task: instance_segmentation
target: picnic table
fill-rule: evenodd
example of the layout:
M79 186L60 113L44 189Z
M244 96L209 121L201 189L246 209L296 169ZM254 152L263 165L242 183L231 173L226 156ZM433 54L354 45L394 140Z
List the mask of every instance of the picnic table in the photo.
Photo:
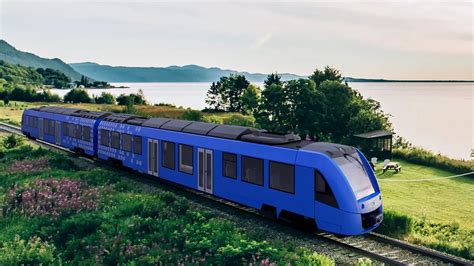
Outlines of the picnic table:
M384 173L388 170L393 170L397 173L401 171L402 167L395 162L390 162L386 164L383 168L383 173Z

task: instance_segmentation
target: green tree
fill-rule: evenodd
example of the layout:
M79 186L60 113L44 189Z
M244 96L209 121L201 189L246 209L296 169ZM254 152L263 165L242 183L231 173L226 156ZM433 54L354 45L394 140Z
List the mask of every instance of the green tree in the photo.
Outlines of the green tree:
M331 81L335 81L340 82L343 80L342 75L339 70L326 66L324 70L322 71L316 68L312 75L309 76L309 79L313 80L316 84L317 87L319 87L321 83L328 80Z
M218 82L212 84L209 90L208 90L206 102L211 108L217 111L221 110L231 112L242 112L242 104L241 99L243 92L251 83L246 79L244 75L236 75L232 74L227 77L225 76L220 78Z
M281 86L283 85L283 82L281 80L281 75L277 75L279 74L275 72L268 75L264 82L264 87L267 88L271 85L273 84Z
M77 88L69 91L64 97L64 102L79 103L91 103L92 101L91 97L88 94L86 90Z
M213 82L207 92L206 97L205 103L213 110L216 111L223 111L224 109L224 105L223 92L221 84L218 82Z
M250 84L243 92L241 98L241 102L242 114L246 115L251 114L255 113L254 112L257 108L260 100L261 94L260 88L254 84Z
M289 111L288 100L285 89L282 85L273 84L268 87L262 91L261 96L261 100L256 112L254 115L259 126L270 131L277 132L286 132L290 129L287 124L287 118Z
M98 104L114 104L116 103L116 99L115 98L111 93L103 92L102 91L101 95L95 98L95 102Z
M130 100L135 104L146 104L146 102L142 93L133 94L133 93L128 95L122 94L117 97L116 100L119 105L126 105L128 104Z

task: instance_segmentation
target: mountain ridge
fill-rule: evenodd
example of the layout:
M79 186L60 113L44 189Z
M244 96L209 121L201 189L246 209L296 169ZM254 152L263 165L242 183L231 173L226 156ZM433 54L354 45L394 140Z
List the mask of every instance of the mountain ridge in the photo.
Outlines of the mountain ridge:
M174 65L166 67L141 67L119 66L104 65L92 62L81 62L68 64L75 70L97 80L104 80L110 82L211 82L219 80L220 77L232 74L243 74L249 81L256 82L263 82L266 78L268 74L260 73L253 73L242 71L223 69L216 67L207 67L191 64L180 66ZM305 77L299 75L287 73L281 73L283 80L297 79Z
M21 51L17 49L13 46L4 40L0 38L0 59L8 63L12 64L16 64L29 67L38 68L49 68L54 69L60 71L65 74L73 80L80 80L82 75L76 71L70 66L59 58L52 58L50 59L41 57L32 53L28 52Z

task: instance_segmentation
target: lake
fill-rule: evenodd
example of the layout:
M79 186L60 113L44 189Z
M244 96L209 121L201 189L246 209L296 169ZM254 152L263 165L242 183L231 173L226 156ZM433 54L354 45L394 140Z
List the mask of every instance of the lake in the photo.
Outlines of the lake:
M471 150L474 146L474 126L473 121L474 83L431 83L385 82L375 83L356 82L348 84L367 98L372 98L380 102L383 110L391 115L390 119L396 133L418 146L441 153L453 158L464 159L469 159ZM143 90L146 100L151 103L170 103L179 106L201 109L205 107L205 95L211 83L114 83L115 86L126 86L130 88L123 89L89 90L90 94L97 95L104 91L109 92L117 96L123 93L136 93L139 88ZM63 97L67 90L51 90Z

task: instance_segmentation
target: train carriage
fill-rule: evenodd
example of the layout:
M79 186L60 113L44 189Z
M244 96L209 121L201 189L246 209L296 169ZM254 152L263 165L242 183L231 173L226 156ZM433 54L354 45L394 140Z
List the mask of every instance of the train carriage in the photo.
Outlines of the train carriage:
M133 115L123 114L104 114L97 114L92 127L94 143L98 144L92 150L97 158L112 161L142 173L147 174L248 206L261 210L264 214L277 218L298 218L311 222L322 230L345 235L356 235L371 231L382 222L382 201L379 188L373 172L366 159L357 149L345 145L304 141L294 134L280 135L245 127L160 118L152 118L148 119ZM55 122L68 123L77 119L67 117L77 117L79 110L67 115L49 117ZM33 127L29 127L29 110L24 117L25 128L24 132L35 138L38 134ZM70 142L60 141L61 145L71 149ZM46 110L40 111L37 117L44 117ZM54 139L48 138L44 140L54 143Z

